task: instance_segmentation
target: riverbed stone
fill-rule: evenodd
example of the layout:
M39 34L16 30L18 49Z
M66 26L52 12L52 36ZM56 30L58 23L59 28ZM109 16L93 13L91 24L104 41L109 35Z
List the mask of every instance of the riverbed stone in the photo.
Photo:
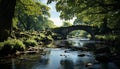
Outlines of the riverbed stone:
M86 54L80 54L77 56L82 57L86 56L84 55Z
M95 54L106 53L111 53L111 52L108 46L104 46L106 47L99 48L95 50Z
M97 54L95 58L96 60L102 63L105 63L110 61L110 59L108 55L106 54Z

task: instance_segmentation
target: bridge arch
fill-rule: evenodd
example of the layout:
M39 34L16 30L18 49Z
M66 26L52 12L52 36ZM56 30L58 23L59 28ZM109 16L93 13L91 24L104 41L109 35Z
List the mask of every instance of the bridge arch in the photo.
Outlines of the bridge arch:
M66 39L68 34L72 31L77 30L83 30L87 32L91 35L91 39L94 39L95 38L94 29L97 29L91 26L87 26L77 25L76 26L62 27L57 28L53 29L53 33L54 32L61 35L63 39Z
M87 32L91 35L91 39L94 39L95 36L92 30L91 29L81 28L70 28L65 30L64 29L64 33L63 38L66 39L68 34L73 31L78 30L83 30Z

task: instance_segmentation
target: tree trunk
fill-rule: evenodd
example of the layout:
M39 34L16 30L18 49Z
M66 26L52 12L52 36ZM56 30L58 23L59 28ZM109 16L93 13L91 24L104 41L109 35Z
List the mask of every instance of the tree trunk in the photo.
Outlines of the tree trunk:
M14 12L16 1L17 0L1 0L0 5L0 41L4 41L5 40L9 37L12 29L12 17L14 16Z

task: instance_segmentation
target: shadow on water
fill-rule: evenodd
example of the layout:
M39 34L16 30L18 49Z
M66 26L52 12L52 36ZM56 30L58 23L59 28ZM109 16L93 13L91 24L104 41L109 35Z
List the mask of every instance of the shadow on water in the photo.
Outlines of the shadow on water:
M72 60L73 59L62 59L60 62L61 65L59 69L74 69L74 64Z
M46 48L44 53L43 51L43 54L34 54L30 55L28 54L22 55L18 57L14 58L2 59L0 59L0 68L3 69L119 69L117 65L110 61L106 63L107 62L100 62L96 60L96 56L94 52L93 51L93 50L96 51L96 46L100 47L104 47L105 46L103 42L98 42L90 41L86 40L88 41L73 40L75 41L69 40L71 41L66 40L68 41L63 42L65 41L56 41L55 45L61 48ZM86 50L81 50L81 48L86 48L84 49ZM88 49L86 49L87 46ZM61 47L59 46L62 45ZM101 51L100 54L101 56Z

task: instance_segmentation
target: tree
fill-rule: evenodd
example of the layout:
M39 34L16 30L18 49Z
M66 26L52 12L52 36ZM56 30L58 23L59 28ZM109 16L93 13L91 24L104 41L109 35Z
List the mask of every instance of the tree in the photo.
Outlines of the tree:
M18 22L19 24L18 25L20 29L23 29L28 30L33 29L36 25L37 27L38 22L37 24L38 18L38 17L42 17L43 19L43 14L43 10L41 9L44 9L42 3L41 5L40 2L36 2L32 0L19 0L18 2L17 0L15 15L16 13L16 17L18 20L17 24ZM47 12L45 10L44 11L45 12L44 14L47 15ZM22 10L19 10L20 9Z
M89 23L81 21L80 19L75 19L73 23L73 25L89 25Z
M67 27L73 25L69 22L64 21L63 23L63 27Z
M28 0L30 1L25 0L21 0L17 2L16 9L16 17L18 17L18 22L19 24L18 25L20 29L29 30L43 30L47 27L48 29L48 25L55 24L53 23L47 18L50 17L49 10L51 9L49 7L45 5L38 1ZM47 22L50 21L49 23ZM19 10L20 9L22 10Z
M0 29L1 27L0 32L0 41L3 41L7 39L11 34L11 32L13 28L14 27L12 26L17 27L16 25L19 23L20 24L21 22L24 26L25 28L24 18L33 19L33 23L34 22L36 23L38 18L40 17L38 16L43 16L43 13L45 17L46 15L50 16L48 12L48 10L49 8L44 5L43 5L39 3L35 0L11 0L13 1L9 0L0 0ZM15 17L13 18L13 17L15 13ZM14 14L14 10L16 10L15 12ZM13 23L12 20L12 18L13 19ZM26 23L28 21L27 19ZM17 15L16 13L17 11ZM37 16L37 20L36 18ZM29 16L31 17L28 17ZM30 29L30 26L29 27Z
M57 27L55 26L53 21L49 20L49 18L45 17L44 17L42 22L40 22L41 20L39 18L39 22L38 20L39 24L37 24L36 30L46 30Z
M120 8L119 10L120 4L119 5L120 1L120 0L93 0L95 1L91 0L48 0L48 4L54 1L56 2L56 8L59 13L60 11L60 16L63 20L64 19L68 20L73 18L74 17L75 17L80 20L84 22L89 23L92 25L94 25L100 27L101 27L101 25L105 23L104 20L106 17L107 21L107 27L114 28L120 28L120 23L119 25L120 17Z
M14 15L14 9L16 4L16 0L11 0L13 1L9 0L0 0L0 41L5 41L3 40L7 39L8 36L10 36L12 28L12 19Z

